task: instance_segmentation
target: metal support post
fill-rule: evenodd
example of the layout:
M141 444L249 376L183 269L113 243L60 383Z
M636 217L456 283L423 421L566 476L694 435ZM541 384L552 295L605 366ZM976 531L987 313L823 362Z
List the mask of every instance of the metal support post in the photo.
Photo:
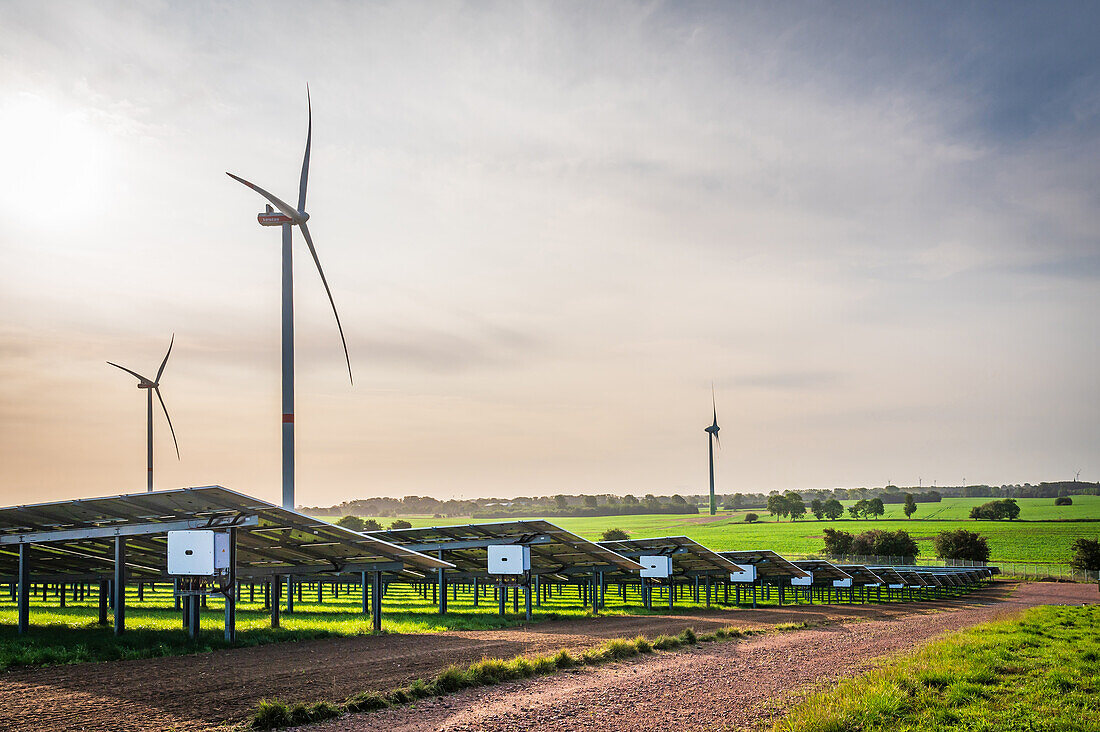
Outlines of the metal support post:
M17 623L17 633L24 634L29 629L30 601L31 584L30 579L30 559L31 545L20 543L19 548L18 570Z
M382 628L382 572L374 572L371 597L373 607L372 620L372 625L374 632L381 632Z
M125 632L125 597L126 575L126 537L116 536L114 551L114 633L117 637Z
M265 587L269 597L270 622L271 628L280 628L280 619L282 579L279 575L274 575Z

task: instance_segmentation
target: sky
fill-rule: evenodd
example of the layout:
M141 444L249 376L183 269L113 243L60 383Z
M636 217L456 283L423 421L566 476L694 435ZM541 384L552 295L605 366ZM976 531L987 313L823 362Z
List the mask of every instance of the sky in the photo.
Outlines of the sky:
M146 474L145 401L134 380L105 361L154 374L173 334L176 342L160 385L180 443L178 461L162 413L155 414L155 477L157 488L218 484L276 502L280 495L280 267L278 230L257 225L262 199L223 174L230 170L293 202L305 139L307 82L314 106L309 225L343 322L356 381L350 385L332 312L302 240L295 233L297 504L320 505L373 495L459 497L595 493L705 493L712 383L722 432L716 477L718 493L886 485L1003 484L1100 477L1100 43L1100 6L1090 3L310 2L7 2L0 12L0 505L142 491Z

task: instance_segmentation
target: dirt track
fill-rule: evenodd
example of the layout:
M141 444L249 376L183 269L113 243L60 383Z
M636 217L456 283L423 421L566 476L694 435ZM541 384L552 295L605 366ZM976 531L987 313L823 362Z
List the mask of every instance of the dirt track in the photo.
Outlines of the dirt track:
M245 717L261 697L274 696L288 700L339 699L361 690L385 690L432 674L450 664L567 648L586 648L606 638L674 632L690 626L702 631L725 625L765 627L784 622L842 623L854 620L881 621L703 647L689 653L664 655L642 662L469 692L418 705L412 715L401 711L347 717L331 729L437 730L586 729L610 728L679 729L676 699L691 700L692 727L701 722L700 709L740 709L777 696L759 685L763 667L783 669L773 690L790 688L849 670L865 659L905 647L946 630L983 621L1036 604L1097 600L1094 585L1025 585L1012 594L1006 584L955 602L884 606L799 606L794 608L700 612L692 615L587 619L543 623L526 629L446 633L426 636L378 636L280 644L190 656L14 671L0 675L0 730L201 730ZM723 694L708 693L706 706L690 691L700 677L719 672ZM616 674L634 678L655 673L662 693L639 695ZM603 726L617 708L623 714L651 707L641 719ZM538 711L537 722L509 717L518 705ZM752 684L730 684L730 680L751 673ZM582 715L601 708L601 725ZM824 670L810 660L819 656L831 659ZM584 696L591 685L600 690L591 698ZM735 690L751 686L749 699ZM808 643L822 644L810 654Z

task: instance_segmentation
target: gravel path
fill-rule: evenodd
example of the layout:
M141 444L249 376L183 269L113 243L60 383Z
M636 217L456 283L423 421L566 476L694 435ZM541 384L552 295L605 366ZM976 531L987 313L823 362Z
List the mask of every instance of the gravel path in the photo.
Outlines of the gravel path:
M370 714L352 715L309 729L319 732L362 732L384 728L388 732L498 732L624 730L635 732L686 730L737 730L757 728L771 721L784 704L829 681L861 672L875 659L907 650L952 630L1013 615L1023 609L1040 604L1078 604L1100 600L1095 585L1029 584L995 598L974 596L931 612L914 612L882 620L868 620L735 642L701 644L689 650L494 687L482 688L423 702L415 706Z

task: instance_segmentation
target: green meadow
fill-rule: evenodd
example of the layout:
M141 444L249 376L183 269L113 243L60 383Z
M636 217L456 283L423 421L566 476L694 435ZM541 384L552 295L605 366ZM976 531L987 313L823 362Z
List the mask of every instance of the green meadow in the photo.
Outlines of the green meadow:
M1029 610L1021 619L979 626L932 643L908 657L809 697L773 725L774 732L908 731L927 730L959 731L1042 730L1073 732L1100 732L1100 605L1077 607L1045 606Z
M901 504L887 506L885 515L881 519L818 521L810 515L800 521L776 520L763 509L752 509L762 520L751 525L744 521L746 510L720 511L718 515L649 515L571 518L553 516L552 522L589 539L597 539L607 528L622 528L634 538L685 535L717 551L765 549L792 554L813 554L823 549L822 531L826 526L856 534L871 529L895 530L904 529L916 539L923 558L934 558L932 540L941 531L965 528L985 536L989 543L994 561L1067 563L1072 554L1071 547L1076 538L1100 538L1100 496L1073 496L1073 506L1054 506L1054 499L1017 499L1021 509L1020 520L995 522L968 520L970 508L993 499L945 499L939 503L921 503L912 519L905 519ZM458 525L472 522L469 517L442 518L415 515L401 517L416 527ZM377 518L386 526L394 518ZM339 516L327 516L326 520L337 521ZM855 502L843 501L846 506Z

